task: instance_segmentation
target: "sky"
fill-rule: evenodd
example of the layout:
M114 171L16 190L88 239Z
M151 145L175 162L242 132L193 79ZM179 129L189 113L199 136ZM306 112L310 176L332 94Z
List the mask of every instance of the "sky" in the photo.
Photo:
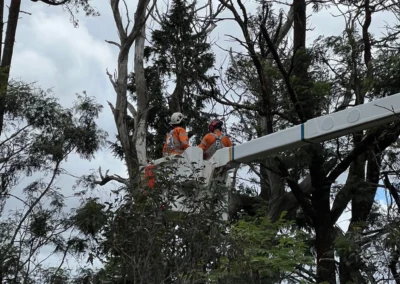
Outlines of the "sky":
M106 101L115 102L115 94L106 74L106 68L112 73L116 69L117 48L104 40L119 41L108 0L92 1L101 15L100 17L85 17L83 13L76 14L79 20L79 27L75 29L71 22L68 12L59 7L50 7L42 3L23 0L22 5L22 10L30 14L21 14L17 31L15 47L11 70L11 78L20 79L26 82L37 82L37 85L45 89L52 88L56 96L63 105L67 107L71 106L76 94L86 91L89 96L95 96L97 101L105 107L98 120L98 124L109 133L111 138L115 136L116 131L113 118ZM70 173L77 176L88 173L88 169L97 169L100 165L103 170L110 169L110 174L118 174L126 177L124 163L115 159L108 149L96 154L95 160L84 161L75 156L71 156L64 167ZM232 21L219 22L209 37L219 45L212 48L217 57L217 67L227 61L227 50L232 47L234 51L241 51L240 46L227 37L227 34L242 38L241 33L236 23ZM339 14L334 11L324 10L309 17L309 28L313 28L308 33L307 40L309 44L321 34L327 36L341 33L345 24L342 17L332 17L331 13ZM63 187L63 192L67 199L67 206L72 207L79 206L79 200L72 197L72 190L73 178L67 176L58 180L58 185ZM379 34L386 21L393 22L395 16L382 13L374 16L371 28L372 33ZM106 196L112 186L95 188L93 195ZM350 215L347 211L338 222L342 228L346 229ZM8 210L19 206L18 202L11 200L7 205ZM136 6L137 1L127 1L132 14ZM129 67L133 69L133 56L131 52ZM251 12L254 4L247 1L248 8ZM227 11L221 17L230 17ZM154 27L154 23L149 23L150 27ZM43 250L43 256L49 253ZM75 266L77 261L71 260ZM339 179L345 180L345 175Z

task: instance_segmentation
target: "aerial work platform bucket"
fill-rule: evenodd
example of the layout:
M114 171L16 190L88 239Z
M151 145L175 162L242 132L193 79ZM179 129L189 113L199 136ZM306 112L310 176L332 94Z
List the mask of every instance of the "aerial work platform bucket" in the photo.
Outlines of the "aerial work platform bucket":
M162 178L166 178L171 180L182 196L174 202L177 207L174 211L186 212L184 201L185 197L192 196L198 199L204 197L204 194L211 193L212 190L216 190L216 186L224 185L230 188L232 179L228 177L232 171L227 168L222 168L216 169L216 163L212 160L203 160L203 150L197 146L187 148L182 155L173 155L158 159L144 168L144 177L149 187L152 189L157 182L157 175L163 175ZM224 196L224 203L228 202L228 191ZM222 219L227 220L227 212L225 212Z

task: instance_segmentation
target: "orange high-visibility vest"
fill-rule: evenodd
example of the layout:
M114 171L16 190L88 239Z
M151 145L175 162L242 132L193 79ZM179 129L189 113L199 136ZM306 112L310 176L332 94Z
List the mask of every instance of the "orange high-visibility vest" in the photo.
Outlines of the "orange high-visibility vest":
M204 159L208 159L211 158L214 153L219 149L225 147L231 147L232 143L229 137L224 135L223 135L221 131L217 129L213 132L215 133L210 133L206 134L201 142L198 146L199 147L203 149L204 156L203 154ZM217 144L221 142L221 145L217 145Z
M163 156L167 155L182 154L186 148L190 147L189 146L187 133L185 129L181 127L176 127L167 134L166 141L164 144L163 151Z

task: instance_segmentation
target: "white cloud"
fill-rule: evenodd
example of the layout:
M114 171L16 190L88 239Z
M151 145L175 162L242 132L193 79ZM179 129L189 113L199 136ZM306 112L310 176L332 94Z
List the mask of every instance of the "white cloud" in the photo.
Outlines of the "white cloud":
M56 64L51 58L46 57L32 49L25 49L15 54L12 66L12 70L11 73L12 77L16 77L28 82L39 81L39 83L41 78L46 78L54 81L56 72L58 72Z
M26 80L38 81L40 85L46 88L53 87L62 103L70 103L74 93L87 90L90 95L96 95L101 101L105 102L104 98L113 99L113 91L105 73L106 67L114 71L116 64L116 51L102 39L95 38L90 34L83 21L78 29L74 28L67 18L54 14L48 13L49 10L36 10L34 16L22 19L18 28L17 40L23 38L22 44L16 43L11 76L20 77Z

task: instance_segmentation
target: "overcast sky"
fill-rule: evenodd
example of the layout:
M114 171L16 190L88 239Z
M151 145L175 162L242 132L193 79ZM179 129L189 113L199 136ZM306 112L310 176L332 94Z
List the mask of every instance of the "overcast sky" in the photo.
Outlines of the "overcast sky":
M117 48L106 43L105 40L111 40L118 41L116 30L108 0L102 0L90 1L96 3L96 7L100 13L101 17L85 17L83 13L77 15L80 23L78 28L74 28L70 20L68 12L59 7L50 7L41 3L24 0L22 4L22 10L32 15L22 14L19 22L11 73L12 78L30 82L36 81L38 85L45 89L52 88L62 104L69 107L75 98L75 94L85 91L91 96L95 96L98 102L104 105L104 109L98 121L99 125L109 133L112 139L116 132L113 118L106 101L115 102L115 94L106 75L106 68L112 71L116 68ZM106 150L97 154L95 159L89 162L80 160L76 157L71 157L63 167L73 174L78 176L100 166L104 169L110 169L110 173L116 173L126 177L123 163L114 159L110 151ZM343 30L344 24L343 17L332 17L331 13L339 13L325 10L310 17L309 22L309 27L314 29L307 34L309 43L322 33L327 36L337 34ZM231 41L225 34L230 34L242 38L238 25L232 21L220 22L211 35L212 41L217 41L219 46L225 49L241 50L238 44ZM373 17L371 29L372 34L379 34L386 21L393 22L395 16L382 13ZM63 178L58 181L58 185L64 188L64 195L72 196L72 178ZM214 45L214 51L217 57L217 66L226 59L226 52ZM78 206L78 200L70 197L68 205L73 207ZM99 187L93 194L98 194L106 192L107 188ZM136 1L126 1L130 3L131 13L136 7ZM11 201L7 207L11 209L18 205ZM133 68L132 52L130 58L130 68ZM349 222L340 222L344 229ZM348 219L349 215L342 216L342 221ZM255 7L254 4L245 4L249 7ZM229 12L225 12L223 16L230 16ZM248 8L251 13L253 8Z

